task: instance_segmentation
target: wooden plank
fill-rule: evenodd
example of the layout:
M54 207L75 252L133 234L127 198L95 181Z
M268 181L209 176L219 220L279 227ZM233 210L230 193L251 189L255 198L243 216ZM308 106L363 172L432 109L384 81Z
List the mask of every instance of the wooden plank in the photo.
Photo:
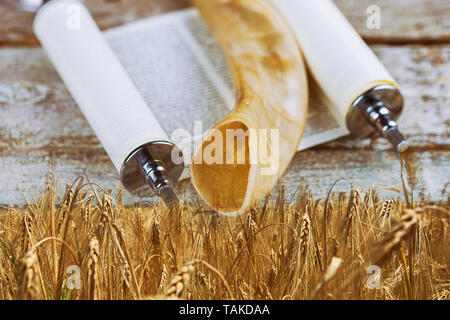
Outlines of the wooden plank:
M81 150L65 149L53 153L48 149L7 153L2 153L0 159L0 204L5 205L10 204L19 205L24 203L24 195L29 200L37 198L42 190L52 161L55 163L55 173L58 183L58 191L60 195L65 191L65 184L70 184L79 176L83 176L86 172L90 180L117 195L120 188L119 176L109 159L102 149L93 149ZM333 182L342 177L348 179L355 187L365 190L376 188L382 197L395 197L401 195L400 165L393 152L385 151L361 150L357 152L349 150L308 150L297 153L283 178L287 186L287 201L294 198L298 185L302 182L309 185L315 197L324 199ZM416 197L424 189L426 199L440 200L446 195L441 192L450 180L450 151L426 151L419 154L422 170L417 188ZM342 181L337 184L334 191L348 191L350 187L347 182ZM124 196L126 203L131 200L129 194L125 191ZM187 190L190 195L194 194L190 185Z
M356 29L368 43L384 43L439 42L450 42L450 21L449 17L450 7L450 1L436 0L425 1L399 0L360 0L356 1L346 0L335 0L335 2ZM375 9L379 8L381 24L379 29L369 27L372 25L367 23Z
M361 0L357 1L349 0L336 0L335 2L362 36L370 43L397 43L420 42L450 42L450 19L447 18L450 11L450 2L442 0ZM189 0L154 0L150 1L136 0L85 0L87 5L101 29L106 29L150 16L181 9L189 6ZM0 2L0 45L36 45L37 41L32 34L32 21L34 14L17 10ZM367 21L370 16L366 10L371 6L376 6L380 8L381 18L381 29L372 29L367 26Z
M325 198L332 184L339 178L346 178L356 187L362 190L376 188L383 197L396 197L403 194L400 175L401 171L400 163L395 153L391 151L360 150L356 152L348 150L319 150L315 149L297 153L283 178L287 186L288 192L288 197L293 197L297 186L301 180L310 187L316 197ZM426 199L441 200L446 195L442 193L445 186L450 180L450 151L426 151L416 153L420 169L418 173L419 181L416 190L415 196L422 192ZM332 191L348 191L350 187L348 183L343 181L337 184L337 188Z
M38 48L2 48L0 52L0 108L3 115L0 119L0 149L7 153L14 150L49 149L55 150L59 148L76 150L90 148L100 148L97 140L43 51ZM442 45L425 47L419 46L409 46L393 47L382 45L376 45L372 47L399 83L406 100L405 109L399 120L403 132L414 143L424 148L432 148L438 145L444 146L450 144L449 122L450 80L448 76L450 68L450 45ZM367 148L370 141L357 142L351 139L342 139L335 143L331 143L327 147L353 149ZM381 140L372 147L382 149L390 146Z
M80 112L42 50L38 48L1 48L0 56L0 204L23 203L23 195L37 196L45 178L51 160L55 162L56 174L62 183L70 183L86 169L91 179L108 189L118 190L119 177L95 136ZM448 78L450 66L450 45L418 46L398 46L374 45L373 49L400 83L406 98L406 108L400 120L402 128L406 135L422 149L426 165L424 169L427 179L424 183L434 198L441 197L440 190L450 179L449 147L450 143L449 124L450 83ZM316 196L323 196L332 181L342 176L348 178L361 188L376 186L399 188L399 163L388 149L388 144L380 142L370 144L370 139L359 142L346 138L315 149L298 153L285 177L289 191L293 192L302 176L311 186Z
M85 3L88 8L101 29L103 30L129 22L138 20L143 18L161 14L185 8L189 6L189 0L153 0L149 1L139 0L86 0ZM0 44L7 45L37 45L38 43L33 35L32 28L32 22L34 17L34 13L21 11L14 7L3 2L0 5Z

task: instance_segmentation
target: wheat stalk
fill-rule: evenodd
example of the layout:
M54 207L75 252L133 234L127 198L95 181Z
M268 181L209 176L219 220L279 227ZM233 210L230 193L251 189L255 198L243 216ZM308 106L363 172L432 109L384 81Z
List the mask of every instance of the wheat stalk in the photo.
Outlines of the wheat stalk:
M52 231L49 196L58 197L55 193L43 195L37 204L28 203L24 209L13 206L0 207L0 299L58 299L139 299L140 291L145 297L166 299L167 287L170 298L207 299L233 299L233 295L248 299L298 299L313 298L336 299L404 299L403 285L409 286L409 297L421 299L446 298L448 289L448 207L446 202L429 203L413 211L401 209L407 206L401 200L379 199L375 191L365 193L363 204L358 198L359 193L334 193L327 199L315 199L307 192L299 197L299 205L278 200L278 207L270 202L270 195L261 206L255 206L240 219L219 216L200 204L182 205L177 209L183 223L177 229L168 208L158 203L127 207L113 203L111 198L95 192L80 191L78 186L68 207L68 214L61 228L64 238L56 237L56 222ZM82 291L66 289L62 284L70 277L66 268L71 265L82 265ZM369 290L365 287L368 274L364 267L375 263L382 267L381 290ZM343 260L339 269L334 265L326 270L333 256ZM181 261L190 261L185 267L192 270L181 270L171 279ZM350 220L352 225L348 235L348 241L340 241L347 227ZM325 260L325 243L328 247L329 260ZM132 273L139 274L139 282L134 281ZM415 239L415 247L410 244L409 239ZM62 258L60 248L67 252ZM58 245L56 254L52 244ZM399 248L403 244L403 253Z
M30 213L31 212L26 211L24 215L23 220L22 243L22 252L26 253L33 245L33 236L32 238L33 230L33 219Z
M120 253L120 257L122 261L123 269L124 279L127 283L127 279L131 278L136 296L139 300L141 298L140 289L134 269L132 267L132 262L130 254L125 241L125 238L121 229L115 222L110 222L110 225L115 232L113 235L113 238L116 243L118 249ZM116 237L117 234L118 240Z
M155 216L153 225L152 229L152 233L151 236L153 248L156 250L160 250L161 248L161 227L157 217Z
M346 218L345 219L342 223L341 232L342 237L341 238L341 242L345 241L346 242L347 242L351 235L351 231L353 230L353 226L355 217L358 214L360 201L360 195L359 191L355 188L353 187L351 190L350 197L347 208Z
M163 264L160 280L159 285L159 290L163 290L166 285L167 277L168 273L165 264Z
M400 221L395 224L385 235L381 241L377 244L375 246L371 254L373 263L379 266L391 252L404 240L414 231L417 224L419 220L419 216L415 211L410 209L406 209L403 213Z
M305 262L304 258L305 258L310 235L310 224L309 211L307 206L304 214L301 220L300 239L300 244L299 248L300 260Z
M39 284L38 274L37 259L36 255L32 252L30 252L22 259L19 272L19 287L16 295L16 299L20 299L25 300L34 299L38 298Z
M56 235L60 235L61 231L62 231L62 227L65 221L71 205L74 194L74 192L71 186L67 185L66 188L66 195L65 193L63 204L60 211L61 213L60 219L58 221L56 231Z
M390 228L391 226L391 220L392 214L394 210L394 203L393 199L389 198L383 202L380 213L381 221L380 225L381 229L384 229L387 222L387 227Z
M183 267L180 270L171 281L166 291L166 297L169 299L176 299L181 298L191 278L192 273L196 270L193 264L188 264Z
M99 274L99 244L97 238L94 237L90 240L88 248L87 271L87 284L88 300L98 300L98 296Z

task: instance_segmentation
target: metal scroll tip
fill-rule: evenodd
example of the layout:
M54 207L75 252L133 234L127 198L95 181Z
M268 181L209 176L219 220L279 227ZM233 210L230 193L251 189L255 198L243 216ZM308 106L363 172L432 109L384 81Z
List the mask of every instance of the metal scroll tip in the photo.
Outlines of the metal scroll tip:
M159 196L165 203L168 206L174 205L178 203L178 199L173 189L170 185L164 185L157 191Z
M139 161L142 172L144 175L146 180L149 185L153 190L165 203L168 206L178 203L178 199L168 178L166 170L163 162L150 153L148 149L144 148L140 148L136 153L136 155Z
M358 99L357 105L359 109L368 122L380 132L384 137L388 139L395 148L397 152L402 153L408 150L409 144L398 128L397 122L393 119L389 109L385 104L385 103L377 98L368 94Z
M409 147L409 143L408 142L401 133L396 126L388 130L384 132L384 136L390 141L392 145L396 148L397 152L402 153L406 151Z

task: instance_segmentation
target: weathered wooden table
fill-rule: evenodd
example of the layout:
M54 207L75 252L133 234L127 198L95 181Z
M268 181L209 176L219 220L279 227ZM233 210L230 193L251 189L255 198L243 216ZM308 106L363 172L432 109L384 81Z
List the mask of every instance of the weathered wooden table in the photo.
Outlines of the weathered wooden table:
M0 3L0 204L24 204L24 195L29 198L37 197L43 185L50 163L54 165L60 188L86 172L92 180L108 189L118 190L120 185L118 174L33 35L31 26L33 14L19 11ZM450 179L450 4L449 0L336 0L337 4L399 82L406 100L406 107L399 120L402 130L410 141L418 146L422 163L421 182L418 188L424 190L424 194L434 199L447 198L445 187ZM301 180L310 185L316 196L323 197L334 180L344 176L361 189L376 188L395 197L401 186L399 163L390 147L384 139L356 141L348 138L343 139L298 153L284 177L288 187L288 192L292 195ZM100 28L106 29L146 17L184 8L190 5L187 0L85 0ZM367 27L368 7L376 4L381 10L381 29L371 29ZM336 188L348 190L348 185L341 183Z

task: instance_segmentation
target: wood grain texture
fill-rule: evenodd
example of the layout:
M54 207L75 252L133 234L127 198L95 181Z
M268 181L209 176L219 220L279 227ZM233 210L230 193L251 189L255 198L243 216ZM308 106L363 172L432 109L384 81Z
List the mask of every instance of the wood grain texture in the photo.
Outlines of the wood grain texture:
M23 195L29 197L38 196L52 160L55 164L56 172L62 191L64 183L70 183L86 170L91 179L105 188L117 191L119 187L119 177L112 164L43 51L39 48L1 48L0 56L0 204L23 203ZM449 130L450 72L450 45L418 46L399 46L373 45L373 49L400 84L406 99L406 108L400 119L402 129L408 138L421 148L426 165L423 183L434 198L441 198L441 189L450 180L449 159L450 134ZM375 186L382 188L396 188L400 187L399 164L384 139L356 141L347 137L314 149L298 153L284 177L292 194L301 179L310 184L315 195L323 197L333 181L340 177L346 177L358 187L366 189Z
M120 189L119 176L106 154L100 149L80 149L71 153L54 153L49 150L39 150L23 151L0 155L0 205L12 204L17 205L23 204L25 196L29 202L37 198L43 189L46 177L50 168L50 163L54 163L55 173L58 183L58 194L63 194L66 184L72 184L75 178L79 176L88 176L90 180L117 195ZM312 149L297 153L282 180L287 184L287 201L295 199L297 188L301 183L308 185L316 198L325 198L332 184L339 178L346 178L356 187L362 190L376 188L381 197L396 197L401 196L400 164L393 152L367 150L355 152L351 150L316 150ZM420 152L419 157L423 167L417 189L416 196L422 192L425 200L445 200L448 195L445 190L445 186L450 180L449 168L450 164L450 151L443 151L438 150ZM348 182L340 181L332 191L347 191L351 188ZM194 194L192 186L189 184L186 190L190 200ZM132 199L128 193L124 191L124 200L127 204Z
M19 11L0 2L0 52L0 204L22 204L25 195L29 199L37 196L42 188L50 163L54 163L60 191L76 177L87 173L92 181L116 192L120 186L118 174L42 50L38 48L13 48L13 46L37 46L37 41L33 35L31 26L34 14ZM376 44L371 47L398 81L406 100L405 109L400 119L402 130L408 138L420 148L423 167L419 189L425 188L433 199L443 198L442 189L450 180L450 114L450 18L450 0L334 0L338 6L368 43ZM354 140L350 138L343 138L316 148L297 153L284 177L288 190L288 199L292 197L300 180L310 185L314 194L319 197L325 197L330 186L337 178L346 177L357 187L365 189L376 187L386 195L397 196L400 185L400 165L385 139ZM85 0L87 5L102 30L143 18L189 7L189 0ZM381 29L371 29L367 27L367 7L377 5L381 11ZM340 182L335 190L348 190L349 186L344 182ZM424 43L429 45L410 45L413 43Z
M338 6L368 43L397 43L420 42L428 43L439 42L450 42L450 21L448 12L450 12L450 1L444 0L334 0ZM101 29L106 29L143 18L188 7L189 1L185 0L87 0L85 2ZM10 6L4 4L2 0L0 4L0 45L36 45L37 41L32 34L32 21L34 13L22 12ZM369 15L366 10L373 5L378 6L381 11L381 29L371 29L366 26Z
M103 30L147 17L161 14L185 8L189 6L189 0L86 0L84 2L93 16L99 27ZM34 18L34 13L21 11L14 7L8 4L4 0L0 0L0 45L39 45L32 31L32 22ZM5 0L9 1L15 0Z
M420 1L410 0L360 0L356 1L344 0L335 0L335 2L356 29L368 43L402 43L421 42L425 43L440 42L450 42L450 21L449 17L450 7L450 2L445 0L424 0ZM381 24L380 29L373 29L369 28L367 22L374 6L380 9Z
M5 151L54 148L70 148L76 150L87 147L100 147L96 138L45 54L40 48L2 48L0 52L0 110L4 116L0 118L0 149ZM399 120L402 130L411 141L424 148L431 148L437 145L450 145L449 117L450 87L449 73L450 69L450 45L425 46L402 46L396 47L381 45L371 47L398 81L405 98L405 109ZM342 139L336 143L329 143L327 147L351 149L368 148L368 140L356 143L353 139ZM373 148L384 149L381 139Z

